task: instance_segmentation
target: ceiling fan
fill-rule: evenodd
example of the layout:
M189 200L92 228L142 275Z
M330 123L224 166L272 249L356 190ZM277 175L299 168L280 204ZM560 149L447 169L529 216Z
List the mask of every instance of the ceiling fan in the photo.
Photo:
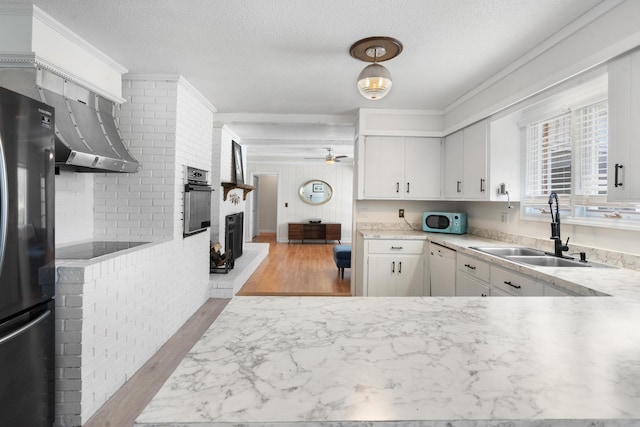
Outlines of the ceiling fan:
M326 165L327 164L332 164L336 162L340 162L342 158L348 158L348 156L346 155L338 155L336 156L333 152L333 148L331 147L324 148L328 151L327 155L323 158L322 157L306 158L304 159L313 160L325 160Z

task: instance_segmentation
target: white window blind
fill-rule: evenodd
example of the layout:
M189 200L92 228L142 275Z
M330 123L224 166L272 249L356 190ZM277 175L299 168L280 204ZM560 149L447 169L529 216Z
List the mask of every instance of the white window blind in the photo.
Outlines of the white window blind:
M597 203L606 202L607 186L608 125L608 105L606 100L598 103L578 109L575 114L575 127L574 136L576 149L579 153L576 159L576 184L574 205L587 205Z
M526 128L526 143L525 202L538 203L546 201L550 192L554 191L560 195L570 195L572 187L571 173L572 165L571 112L567 111L548 119L529 124Z

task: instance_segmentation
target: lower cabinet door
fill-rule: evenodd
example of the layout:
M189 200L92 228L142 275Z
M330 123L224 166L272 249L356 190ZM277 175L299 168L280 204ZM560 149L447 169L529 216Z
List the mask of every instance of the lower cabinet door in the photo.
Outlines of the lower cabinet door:
M367 260L368 264L367 287L365 295L368 296L390 296L392 291L391 283L393 280L395 272L394 269L394 257L386 255L369 255Z
M395 275L394 292L394 296L420 296L424 295L424 268L423 257L418 255L407 255L403 256L397 257L397 271Z
M422 255L370 255L368 259L367 292L366 296L420 296L424 295L424 264Z
M491 295L489 287L468 276L465 274L458 272L456 276L456 296L489 296Z

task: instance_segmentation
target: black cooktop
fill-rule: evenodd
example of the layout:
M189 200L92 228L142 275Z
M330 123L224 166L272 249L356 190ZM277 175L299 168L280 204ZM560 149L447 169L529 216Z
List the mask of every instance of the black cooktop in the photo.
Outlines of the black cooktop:
M56 249L55 259L90 259L128 249L149 243L150 242L139 242L93 241L69 246Z

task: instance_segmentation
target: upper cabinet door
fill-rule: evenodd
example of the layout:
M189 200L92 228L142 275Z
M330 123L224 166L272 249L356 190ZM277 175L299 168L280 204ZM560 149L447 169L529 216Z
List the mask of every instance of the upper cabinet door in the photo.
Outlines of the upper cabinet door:
M391 137L367 136L364 142L364 183L364 198L396 199L401 198L403 194L404 142L404 137Z
M441 188L441 142L440 138L367 136L363 144L363 182L358 184L363 190L363 199L405 199L420 200L439 199Z
M436 199L441 197L441 140L437 138L407 137L405 140L405 171L403 191L405 199Z
M463 131L463 138L464 142L463 147L464 152L463 159L463 183L464 187L463 192L465 199L488 199L487 184L487 156L488 148L487 144L488 138L487 121L484 120L467 127Z
M635 120L640 116L640 52L636 52L611 62L608 67L608 75L609 129L608 152L608 201L617 202L636 202L640 200L640 128Z
M446 137L444 143L444 196L448 199L463 198L463 172L462 168L463 162L463 131L461 130Z

